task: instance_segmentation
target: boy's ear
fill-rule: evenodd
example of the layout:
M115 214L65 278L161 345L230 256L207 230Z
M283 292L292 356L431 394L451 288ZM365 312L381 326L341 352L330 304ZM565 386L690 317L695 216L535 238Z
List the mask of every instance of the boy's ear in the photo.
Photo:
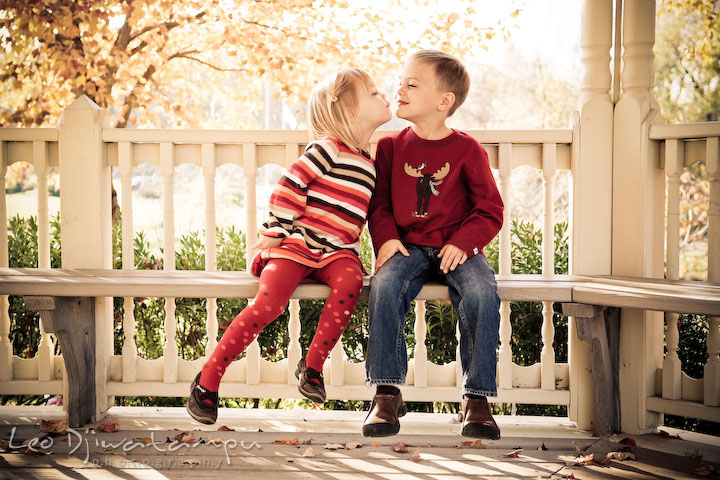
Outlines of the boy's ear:
M442 96L438 108L441 111L446 111L450 109L454 105L455 101L455 94L452 92L445 92Z

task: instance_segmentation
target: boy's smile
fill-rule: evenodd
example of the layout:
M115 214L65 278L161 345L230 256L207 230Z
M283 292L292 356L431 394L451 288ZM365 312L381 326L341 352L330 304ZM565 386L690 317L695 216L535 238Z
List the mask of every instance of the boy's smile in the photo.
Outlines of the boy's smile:
M445 92L440 88L432 65L422 61L410 60L402 68L399 86L395 97L397 109L396 116L413 122L439 112L438 107Z

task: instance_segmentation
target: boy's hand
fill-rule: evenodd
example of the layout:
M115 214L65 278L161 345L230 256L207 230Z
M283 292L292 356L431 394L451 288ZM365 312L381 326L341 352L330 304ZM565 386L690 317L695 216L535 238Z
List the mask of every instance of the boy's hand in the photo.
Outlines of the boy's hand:
M441 250L438 255L438 258L441 258L440 269L446 274L450 271L454 271L458 265L463 264L468 258L466 253L463 249L451 244L446 244Z
M384 243L380 248L376 259L374 273L377 273L380 267L396 253L399 252L406 257L410 255L407 250L401 241L397 239L391 239Z
M279 246L282 242L283 238L281 237L270 237L261 235L258 240L255 244L250 247L253 249L263 250Z

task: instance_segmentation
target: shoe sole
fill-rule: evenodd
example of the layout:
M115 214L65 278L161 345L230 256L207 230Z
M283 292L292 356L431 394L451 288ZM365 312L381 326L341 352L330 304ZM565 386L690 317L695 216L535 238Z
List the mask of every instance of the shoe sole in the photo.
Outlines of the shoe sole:
M315 396L315 392L309 392L302 389L302 385L300 383L298 386L298 390L302 395L316 403L324 403L325 398L317 396ZM299 381L300 376L300 372L298 368L296 368L295 372L295 376Z
M362 435L366 437L383 437L396 435L400 429L400 423L399 420L396 424L382 423L363 425L362 431ZM403 416L407 413L407 407L405 403L403 403L398 410L397 414L399 418Z
M497 432L489 430L488 427L479 423L473 423L466 425L462 428L461 435L466 437L487 439L492 440L500 440L500 431Z
M216 418L206 416L202 416L194 412L191 408L191 401L194 407L198 408L197 404L192 397L188 400L188 404L186 405L186 409L190 416L195 420L201 423L209 425L216 423Z

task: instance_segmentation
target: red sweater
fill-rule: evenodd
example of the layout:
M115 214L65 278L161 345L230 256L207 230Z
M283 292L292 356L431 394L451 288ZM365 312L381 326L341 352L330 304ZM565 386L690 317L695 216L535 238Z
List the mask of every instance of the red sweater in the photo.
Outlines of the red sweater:
M503 204L490 168L486 151L476 140L463 132L455 131L444 139L432 141L420 138L410 127L379 140L376 158L377 181L369 212L369 227L376 252L388 240L399 239L405 244L440 248L449 243L463 249L469 257L482 252L484 247L497 235L503 223Z

